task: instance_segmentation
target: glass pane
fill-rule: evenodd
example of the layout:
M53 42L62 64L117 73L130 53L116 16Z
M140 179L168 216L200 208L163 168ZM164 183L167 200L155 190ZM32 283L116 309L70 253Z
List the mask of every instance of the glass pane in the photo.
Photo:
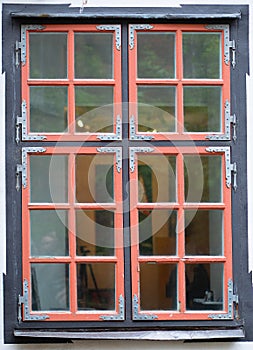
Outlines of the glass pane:
M223 310L223 263L213 263L211 264L186 264L186 300L187 310Z
M177 243L176 229L177 225L177 211L161 210L155 210L151 211L145 210L139 210L139 255L176 255Z
M113 94L113 86L79 87L81 86L75 88L75 107L76 129L77 132L82 133L113 132L113 103L114 99Z
M185 184L185 198L186 202L222 202L222 156L214 156L184 155L185 173L184 178Z
M30 213L31 241L31 256L64 256L68 255L68 212L64 210L31 210Z
M141 310L177 310L177 282L178 278L177 273L177 264L168 264L146 263L140 263L140 304Z
M171 132L175 131L176 100L176 91L175 87L167 87L158 86L154 87L148 86L138 86L138 131L143 132Z
M84 79L113 79L113 33L75 33L75 78Z
M95 256L93 255L99 256L114 255L114 212L103 210L76 210L76 243L77 255L86 256Z
M77 265L77 284L78 306L78 310L115 310L115 264L111 263L82 263Z
M51 86L36 86L30 87L30 132L42 132L46 133L59 132L66 132L67 126L68 102L68 92L67 87Z
M143 155L139 154L138 157L138 188L139 202L176 202L176 156L158 155Z
M184 124L185 132L221 132L221 103L222 105L221 96L221 87L214 86L210 87L203 86L193 87L184 87Z
M219 79L221 76L221 37L220 33L183 33L183 66L184 70L183 74L184 78L207 79Z
M32 311L63 311L69 309L69 268L68 264L58 263L31 263L32 288L31 286L32 294Z
M157 32L155 33L137 33L137 46L138 78L160 78L164 79L169 78L175 78L175 33L170 33Z
M223 210L185 210L185 251L186 255L223 255Z
M29 36L30 62L30 78L35 79L62 79L67 78L67 33L30 33Z
M114 155L76 155L76 201L80 203L100 202L101 203L110 202L114 201Z
M58 202L66 203L68 196L68 157L64 155L48 155L46 156L30 156L30 180L31 178L30 188L31 202L42 202L47 203Z

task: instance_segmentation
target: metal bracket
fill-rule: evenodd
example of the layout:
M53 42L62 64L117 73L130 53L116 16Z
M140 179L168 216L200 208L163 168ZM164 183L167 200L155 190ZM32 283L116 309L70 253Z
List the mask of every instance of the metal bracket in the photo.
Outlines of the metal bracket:
M119 25L102 25L95 27L99 30L111 31L113 30L115 31L116 39L116 46L117 50L120 50L121 46L121 26Z
M129 164L131 172L134 172L135 170L135 153L146 153L153 152L154 150L154 148L148 147L130 147Z
M133 140L149 140L154 139L154 136L152 135L140 135L138 134L137 136L136 132L135 121L135 117L132 115L130 119L130 139Z
M19 42L17 41L15 46L16 62L16 66L20 65L19 64L19 60L18 53L20 49L21 51L21 61L24 66L26 62L26 47L27 49L26 40L26 31L29 30L35 30L33 31L43 30L45 27L41 25L22 25L21 28L21 41Z
M230 114L230 102L227 100L226 99L225 106L225 134L214 134L206 136L206 139L213 140L219 140L226 141L231 139L231 125L232 123L233 131L233 140L235 143L237 138L236 134L236 131L237 119L235 114L231 115Z
M153 320L158 318L158 316L157 315L147 314L139 314L138 309L139 311L139 303L138 296L135 294L133 297L132 303L133 307L133 320L139 320L137 321L146 320Z
M119 305L119 314L115 315L106 315L100 316L101 319L111 321L120 321L125 319L124 306L124 299L122 295L121 294L118 301Z
M226 182L226 186L229 188L231 184L232 173L233 171L233 178L234 182L233 184L233 188L236 192L237 186L237 166L236 162L235 162L231 164L230 161L231 156L230 155L230 147L209 147L205 149L208 152L219 153L224 152L225 154Z
M18 318L19 324L22 320L22 303L24 306L24 316L23 320L26 321L38 321L47 319L50 317L47 315L42 315L30 314L29 300L29 296L28 281L25 279L23 282L23 296L19 295L18 302Z
M137 30L149 30L153 28L153 26L148 24L136 24L134 25L130 25L129 28L129 43L130 49L133 49L134 47L134 31Z
M122 122L120 116L118 115L116 119L116 134L105 134L97 136L97 138L103 141L108 141L121 140L122 138L122 126L121 128Z
M98 150L96 151L103 153L116 153L116 166L117 172L121 173L120 172L122 168L122 148L120 147L101 147L96 149Z
M21 173L22 175L22 182L23 188L26 188L27 186L27 154L30 153L41 153L46 151L46 149L41 147L26 147L22 148L22 164L17 164L16 167L16 186L17 192L20 188L20 179L19 177Z
M234 295L233 290L233 281L230 279L228 282L228 313L226 314L212 314L208 315L208 317L216 320L217 319L233 319L233 305L234 303L238 304L238 295Z
M42 141L40 140L45 140L47 137L43 135L38 135L34 134L32 135L28 135L27 128L27 105L25 100L23 100L21 107L22 116L21 117L17 116L16 121L16 143L19 143L20 141L20 125L22 125L22 134L21 139L24 141L38 141L36 140Z
M229 26L230 25L208 25L207 24L206 29L213 30L223 30L224 32L224 61L227 66L229 63L230 58L229 55L229 50L232 49L232 59L231 63L234 70L236 63L235 53L236 47L235 40L230 41Z

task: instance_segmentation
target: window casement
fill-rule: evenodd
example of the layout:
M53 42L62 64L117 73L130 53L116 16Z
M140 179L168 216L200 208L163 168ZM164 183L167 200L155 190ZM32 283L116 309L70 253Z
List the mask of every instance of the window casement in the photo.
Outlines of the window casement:
M21 201L22 231L22 265L16 336L24 336L27 329L77 329L103 331L105 327L111 330L162 329L195 328L240 328L235 302L232 248L232 192L237 189L237 166L232 153L237 138L236 119L231 107L231 72L236 60L229 22L197 22L133 21L125 20L75 22L56 20L20 25L21 42L17 43L16 64L21 74L20 114L16 119L15 150L20 156L16 169L16 190Z

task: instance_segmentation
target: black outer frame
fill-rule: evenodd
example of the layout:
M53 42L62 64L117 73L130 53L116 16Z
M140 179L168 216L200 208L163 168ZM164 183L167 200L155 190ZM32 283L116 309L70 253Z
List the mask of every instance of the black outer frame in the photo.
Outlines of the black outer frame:
M245 340L253 340L253 299L251 275L248 271L247 205L247 177L242 175L247 174L246 151L246 73L248 73L249 50L248 45L248 6L208 5L184 5L180 8L85 8L80 13L79 8L71 8L65 5L3 5L3 70L6 74L6 155L6 163L7 175L6 180L7 202L7 272L4 278L4 325L5 343L60 342L67 342L67 339L15 337L13 333L14 329L21 330L89 331L120 330L177 330L239 328L243 323L246 334ZM235 292L239 294L239 320L227 321L165 321L153 322L131 321L130 271L126 269L126 322L107 322L24 322L18 323L17 316L18 295L22 293L21 225L21 194L15 190L15 165L20 162L20 147L32 145L41 146L40 142L36 143L22 142L17 146L15 142L15 117L20 114L21 101L20 94L21 89L20 68L15 66L15 41L20 39L20 24L58 23L74 23L79 23L122 23L123 28L122 37L127 43L127 23L145 23L150 22L169 23L200 23L217 24L226 23L231 24L231 38L236 39L236 66L234 71L231 67L231 111L237 115L239 123L237 129L238 140L235 145L231 142L221 142L206 141L205 145L219 146L230 145L232 149L232 160L237 162L238 170L238 187L237 192L232 194L233 206L233 252L234 262L233 267ZM123 78L127 79L128 74L127 61L127 46L122 45L122 54ZM127 134L127 111L123 112L123 135ZM126 84L122 90L123 102L128 102L128 90ZM130 262L130 250L126 249L125 253L126 265ZM54 146L53 142L49 143L43 142L43 146ZM128 225L129 217L125 214L124 223ZM128 174L122 179L127 182ZM123 166L128 167L127 159ZM164 145L163 141L155 144ZM90 146L98 144L90 142Z

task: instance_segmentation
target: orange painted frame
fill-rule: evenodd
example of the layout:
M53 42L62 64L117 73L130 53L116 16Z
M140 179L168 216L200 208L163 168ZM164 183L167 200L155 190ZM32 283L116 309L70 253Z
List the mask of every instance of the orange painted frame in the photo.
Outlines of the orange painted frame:
M137 90L139 85L159 86L175 86L177 90L175 98L176 100L176 132L136 132L137 135L153 136L153 140L188 140L189 138L195 140L206 140L207 135L223 135L225 132L225 102L230 100L230 64L227 65L224 61L224 31L220 29L211 30L206 28L206 26L202 24L193 25L193 24L152 24L152 28L147 30L141 29L134 30L134 40L135 44L133 49L129 48L129 119L134 115L135 123L135 130L138 131L138 112L137 107L138 101ZM221 33L221 63L222 79L183 79L183 71L182 36L184 32L192 32ZM221 128L221 132L196 133L190 132L188 133L184 132L183 109L183 86L220 86L222 90L221 119L222 126ZM176 58L175 63L176 67L174 79L142 79L137 77L137 48L138 44L137 33L142 32L151 33L158 32L156 31L175 33L175 52Z
M37 311L31 312L31 315L47 315L50 317L45 321L103 321L102 316L117 316L121 312L118 301L120 296L124 297L124 263L123 240L122 187L122 178L121 173L116 170L116 155L114 152L114 165L115 203L91 203L93 204L85 203L79 204L75 203L75 166L75 155L84 154L91 154L103 156L95 147L48 147L45 152L37 154L35 153L27 154L27 184L26 188L22 188L22 225L23 239L22 243L23 263L23 280L27 279L30 292L30 298L29 303L31 311L31 278L30 263L64 263L69 264L69 291L70 311ZM106 257L86 256L76 256L75 225L75 209L110 209L115 211L115 255ZM76 264L81 262L88 263L98 262L111 263L115 263L115 310L111 311L104 310L90 311L77 311L77 295ZM38 258L30 256L30 228L29 211L36 210L57 209L63 209L68 210L68 218L69 256L49 258L45 257ZM30 203L30 155L36 156L51 155L68 155L68 203L39 203Z
M155 262L160 264L167 263L178 263L178 299L180 302L180 311L169 310L163 311L159 310L145 311L138 310L139 315L157 315L156 320L210 320L209 314L228 314L228 287L227 283L232 277L232 235L231 212L231 188L226 187L225 164L225 154L222 152L214 154L222 156L222 185L223 203L185 203L184 198L184 172L183 155L206 155L212 157L205 147L154 147L153 152L145 152L146 155L175 155L177 158L177 195L178 199L176 203L138 203L138 170L136 165L134 171L130 173L130 189L131 211L130 215L131 229L131 248L132 270L132 299L136 294L140 301L140 296L139 285L140 281L139 264L142 262ZM224 211L224 223L223 244L224 256L185 256L185 248L184 228L180 226L178 236L178 254L175 256L139 256L138 231L138 209L144 209L148 210L157 209L174 209L178 211L178 222L183 222L184 209L219 209ZM185 264L202 263L214 263L219 262L224 264L223 281L223 303L224 307L223 311L186 311L185 269ZM137 165L138 151L136 148L135 159Z
M122 102L121 91L121 47L116 48L116 35L115 30L110 30L102 31L97 29L97 25L86 24L84 25L45 25L42 30L27 30L26 33L26 63L22 67L22 101L26 101L27 105L27 131L29 136L40 135L46 136L46 141L71 141L75 140L88 141L99 141L98 136L105 135L111 136L116 135L116 124L117 116L121 117L122 113L121 102ZM74 90L75 86L110 86L114 87L114 101L113 122L114 134L110 133L79 133L75 132L75 94ZM114 79L75 79L74 72L74 36L75 32L82 33L113 33L113 55ZM33 33L36 32L41 33L58 32L67 33L68 37L68 52L67 67L68 78L64 79L30 79L29 76L30 72L29 55L29 33ZM58 133L30 132L30 94L29 90L31 86L64 86L68 87L68 133Z

